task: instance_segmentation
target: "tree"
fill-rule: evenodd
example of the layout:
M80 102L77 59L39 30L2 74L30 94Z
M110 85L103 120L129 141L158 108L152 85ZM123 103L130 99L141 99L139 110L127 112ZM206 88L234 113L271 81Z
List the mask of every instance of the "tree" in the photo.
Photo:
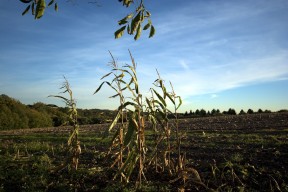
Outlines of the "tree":
M194 115L194 113L191 109L189 113L190 116Z
M195 112L196 117L197 116L200 116L200 112L198 108Z
M255 112L251 109L248 109L247 114L253 114Z
M135 11L134 11L130 13L126 16L118 21L118 25L121 26L114 34L116 39L122 37L125 31L130 35L134 35L134 39L137 40L141 36L142 30L146 30L150 29L149 36L149 38L153 37L155 33L155 28L152 23L151 17L151 13L145 8L144 4L144 0L141 0L139 4L136 7ZM21 3L28 4L28 5L22 13L22 15L24 15L28 13L31 8L31 12L35 19L40 19L44 14L46 7L46 0L20 0ZM128 8L130 5L135 3L135 1L133 0L119 0L117 1L122 2L122 5ZM50 0L49 4L48 2L48 7L54 6L54 10L58 12L58 5L56 0Z
M200 112L200 116L202 117L206 116L206 111L203 109L201 109Z
M242 108L239 113L239 115L243 115L246 114L244 110Z
M188 116L188 112L186 111L184 114L185 117Z
M257 113L263 113L263 110L262 109L258 109Z
M227 114L232 115L236 115L236 111L234 109L230 108L229 109L227 113Z

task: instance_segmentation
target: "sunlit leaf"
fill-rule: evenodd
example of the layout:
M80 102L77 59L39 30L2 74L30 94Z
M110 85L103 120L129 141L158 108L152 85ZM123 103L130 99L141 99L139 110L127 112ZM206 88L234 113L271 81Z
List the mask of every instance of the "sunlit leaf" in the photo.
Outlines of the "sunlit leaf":
M116 125L118 121L121 116L121 114L119 110L116 116L113 121L109 127L108 131L110 132L115 125Z
M149 23L147 23L143 28L143 30L146 30L150 28L151 24Z
M37 4L36 9L35 19L39 19L44 15L45 7L46 9L46 4L45 0L38 0Z
M171 95L167 93L166 95L170 100L173 104L174 106L175 104L175 102L171 96Z
M153 25L151 25L150 31L149 38L153 37L155 34L155 29Z
M179 108L182 104L182 100L180 96L177 96L178 100L179 98L179 103L176 109L177 111Z
M122 37L123 33L124 35L124 31L126 27L127 26L124 26L119 29L114 33L115 37L115 39L117 39L121 37Z
M140 39L139 38L141 35L142 30L141 25L140 23L138 26L138 27L136 35L134 36L134 40Z
M166 105L166 103L162 96L155 90L153 88L153 91L161 102L165 107Z
M147 17L150 17L151 15L151 13L150 12L146 10L145 12Z
M129 121L128 128L127 132L124 139L124 145L127 146L130 142L133 136L135 130L136 132L137 128L137 123L134 121L136 120L131 118Z
M141 14L139 11L138 13L133 19L131 23L131 33L129 34L132 34L136 31L138 26L140 23L140 18Z
M120 25L126 24L128 21L125 19L121 19L123 20L119 20L118 23Z

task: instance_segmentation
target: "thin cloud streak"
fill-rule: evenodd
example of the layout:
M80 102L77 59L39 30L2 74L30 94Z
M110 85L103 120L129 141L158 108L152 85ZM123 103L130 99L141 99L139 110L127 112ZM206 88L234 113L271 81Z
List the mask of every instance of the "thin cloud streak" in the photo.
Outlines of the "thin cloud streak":
M193 70L183 70L177 73L169 73L165 75L165 79L172 79L177 91L185 98L188 98L192 96L199 95L217 93L227 90L250 85L253 84L279 80L288 79L288 67L287 63L288 57L288 52L284 52L275 56L258 59L250 60L243 60L235 62L229 65L225 65L218 68L213 68L216 66L211 66L211 68L192 71Z

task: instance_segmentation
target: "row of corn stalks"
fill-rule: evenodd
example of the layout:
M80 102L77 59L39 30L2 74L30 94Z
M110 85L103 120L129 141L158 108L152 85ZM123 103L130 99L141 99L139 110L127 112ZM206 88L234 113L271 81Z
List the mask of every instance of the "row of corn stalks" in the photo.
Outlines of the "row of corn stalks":
M100 79L103 81L93 94L97 94L101 89L106 84L116 92L110 98L119 98L119 106L117 110L117 114L107 130L105 135L113 134L110 147L108 152L114 159L111 168L117 166L117 171L113 179L118 179L124 184L130 182L131 174L138 175L135 183L137 189L141 188L143 182L146 181L145 171L152 167L157 172L168 172L172 177L175 176L174 182L181 179L185 182L189 177L189 170L185 168L185 155L181 151L181 141L184 136L179 132L177 112L182 103L181 97L176 95L171 82L169 82L170 88L168 92L165 82L157 71L158 78L152 83L153 87L149 89L150 96L144 96L140 91L136 68L137 66L131 52L129 52L132 65L127 64L120 67L111 53L110 53L112 60L110 64L111 71ZM77 123L77 115L76 104L71 91L68 81L65 79L62 89L64 89L63 93L69 92L69 99L58 95L52 96L62 99L70 109L69 115L70 124L73 125L67 145L67 158L64 163L55 169L54 171L60 170L68 166L73 170L77 170L79 156L81 152L80 143L78 136L79 127ZM153 131L154 142L148 146L145 141L146 136L145 132L148 128ZM196 170L193 170L195 175L201 184L201 180ZM109 80L103 80L110 78Z

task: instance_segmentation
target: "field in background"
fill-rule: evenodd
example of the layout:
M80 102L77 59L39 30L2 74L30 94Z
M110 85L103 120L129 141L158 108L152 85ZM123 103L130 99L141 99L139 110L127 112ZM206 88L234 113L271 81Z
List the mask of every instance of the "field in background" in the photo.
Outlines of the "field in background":
M197 170L203 183L211 189L222 191L288 191L288 113L273 113L269 114L260 114L184 119L180 120L180 129L185 136L182 141L182 150L186 152L187 166ZM133 182L123 187L118 180L113 181L113 175L118 168L110 168L114 158L106 154L109 148L111 138L102 139L102 133L110 125L106 124L80 126L79 140L81 141L82 151L79 162L79 168L77 172L69 175L66 169L58 173L53 173L49 171L61 163L65 157L65 149L70 127L46 128L4 131L0 131L0 191L117 191L134 190ZM143 187L143 191L175 191L183 185L183 181L170 176L167 172L157 173L153 170L145 170L146 181ZM186 185L186 189L203 191L207 190L193 179ZM154 142L152 132L147 131L146 142ZM153 165L147 169L154 169Z

